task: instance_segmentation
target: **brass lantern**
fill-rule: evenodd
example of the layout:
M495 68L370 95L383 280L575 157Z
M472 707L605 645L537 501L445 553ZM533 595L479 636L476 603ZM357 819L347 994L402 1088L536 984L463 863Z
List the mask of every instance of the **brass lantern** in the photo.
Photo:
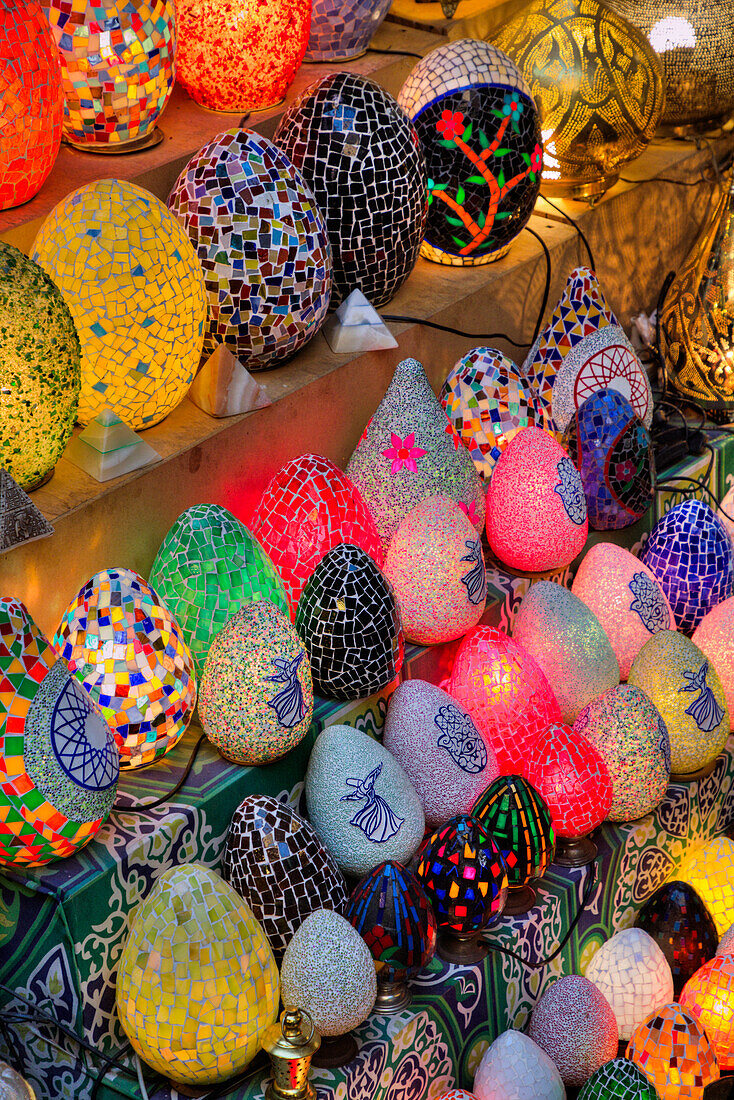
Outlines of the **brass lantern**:
M642 33L599 0L532 0L494 37L494 43L515 61L527 81L540 112L544 151L544 163L541 190L546 194L594 201L616 182L623 166L640 155L653 137L664 107L664 86L661 62Z

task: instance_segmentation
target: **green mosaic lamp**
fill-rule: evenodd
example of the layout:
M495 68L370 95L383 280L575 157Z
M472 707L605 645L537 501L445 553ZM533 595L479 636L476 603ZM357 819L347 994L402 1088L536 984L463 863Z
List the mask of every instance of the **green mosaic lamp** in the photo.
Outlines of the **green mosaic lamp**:
M659 1093L651 1082L635 1063L625 1058L617 1058L602 1065L587 1081L579 1094L578 1100L659 1100Z
M149 583L159 594L180 626L193 655L199 677L203 672L204 664L214 637L240 608L253 601L268 600L289 616L289 605L283 584L271 560L248 529L225 508L214 504L199 504L188 509L180 515L163 539L150 572Z

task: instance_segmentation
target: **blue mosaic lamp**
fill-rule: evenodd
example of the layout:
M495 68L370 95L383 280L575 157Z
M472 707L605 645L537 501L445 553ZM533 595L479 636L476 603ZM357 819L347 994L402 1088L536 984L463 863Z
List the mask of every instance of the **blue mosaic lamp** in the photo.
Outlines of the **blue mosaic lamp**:
M391 0L313 0L310 35L304 63L352 60L364 54L372 38L383 21L390 6Z

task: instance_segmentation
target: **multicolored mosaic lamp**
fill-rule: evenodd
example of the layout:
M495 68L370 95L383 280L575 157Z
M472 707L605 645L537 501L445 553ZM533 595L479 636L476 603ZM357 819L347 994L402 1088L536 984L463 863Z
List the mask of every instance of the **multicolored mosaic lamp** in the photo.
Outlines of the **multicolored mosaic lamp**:
M723 935L732 923L734 911L734 841L724 835L710 840L695 848L685 858L678 872L680 879L693 887L699 895L715 922L719 935Z
M715 956L703 965L687 982L680 996L680 1004L699 1020L713 1046L721 1071L734 1071L734 954Z
M134 915L117 970L116 1003L120 1022L136 1053L151 1067L174 1083L197 1088L221 1082L243 1070L258 1052L264 1031L277 1019L280 977L264 932L246 902L213 871L194 863L165 870Z
M59 289L40 266L11 245L0 241L0 464L22 489L31 491L48 481L71 435L77 413L81 380L79 341L72 315Z
M417 877L432 903L439 931L438 954L447 961L465 963L481 961L491 949L480 937L482 931L498 921L505 908L508 884L506 865L497 843L481 823L467 815L457 815L424 840L417 854Z
M637 915L635 924L649 934L656 941L663 952L671 968L675 996L679 997L684 985L700 967L717 953L718 935L715 923L698 893L688 883L674 880L661 885L648 900Z
M541 116L544 159L542 191L576 199L596 200L617 181L623 167L642 153L652 139L661 116L665 96L663 72L658 58L644 34L599 0L533 0L495 36L495 44L512 58L526 79Z
M398 102L414 123L426 158L429 202L428 223L420 254L435 262L457 266L477 266L506 256L512 242L529 220L541 186L542 152L539 114L527 82L512 60L487 42L466 38L439 46L415 65L398 95Z
M503 775L493 781L474 804L470 812L493 836L505 861L508 879L508 894L504 914L512 915L526 912L534 906L536 896L531 881L543 877L554 858L556 843L555 832L548 807L541 795L521 775Z
M657 944L647 933L638 928L628 928L615 934L600 947L586 967L585 976L596 985L608 1000L617 1018L620 1039L626 1041L651 1012L671 1002L673 998L673 983L671 971L666 958Z
M178 624L157 593L134 571L127 569L108 569L95 574L81 589L64 614L53 641L57 651L103 713L113 731L122 767L135 768L152 763L173 748L183 735L191 719L196 701L196 682L193 659Z
M268 0L253 7L247 0L176 0L178 26L176 59L178 80L196 102L212 111L242 114L251 110L263 110L281 103L303 60L308 40L311 15L311 0Z
M181 513L162 541L150 572L150 584L161 596L179 624L192 653L198 674L203 673L205 660L215 636L241 607L253 601L266 599L288 614L289 608L284 588L272 562L250 531L225 508L212 504L198 504Z
M313 337L327 314L331 292L332 262L323 219L310 188L287 157L270 140L247 130L231 129L217 135L196 153L180 174L167 203L190 237L203 273L209 300L209 317L205 329L202 357L207 358L223 343L249 372L272 367L288 358Z
M122 153L139 151L157 144L164 138L155 125L172 92L175 73L175 9L173 0L96 0L82 5L71 0L44 0L44 9L55 37L60 58L65 102L64 137L69 144L84 151Z
M185 233L160 200L134 183L105 179L79 187L53 208L37 234L32 255L56 283L66 299L79 332L82 352L82 384L78 418L84 425L105 408L110 408L135 431L157 423L182 401L198 367L207 309L203 277L195 254Z
M351 894L346 917L363 938L375 961L377 973L377 998L374 1011L383 1015L391 1015L401 1011L410 1003L411 995L406 981L427 966L436 951L437 927L431 905L419 881L413 873L398 863L388 862L381 864L359 882Z
M660 1100L702 1100L706 1086L720 1080L720 1071L713 1047L700 1023L692 1014L677 1003L669 1003L651 1012L633 1033L627 1047L626 1056L641 1069L657 1091Z
M0 0L0 121L3 137L0 153L0 211L17 206L32 199L48 177L60 148L63 111L63 95L58 53L41 5L33 0Z
M0 600L0 851L0 864L35 867L75 853L92 839L109 814L115 798L120 764L112 733L99 708L68 671L20 601L11 598Z
M390 0L329 0L314 0L308 45L304 59L306 63L353 60L365 53L370 41L385 18L390 5Z

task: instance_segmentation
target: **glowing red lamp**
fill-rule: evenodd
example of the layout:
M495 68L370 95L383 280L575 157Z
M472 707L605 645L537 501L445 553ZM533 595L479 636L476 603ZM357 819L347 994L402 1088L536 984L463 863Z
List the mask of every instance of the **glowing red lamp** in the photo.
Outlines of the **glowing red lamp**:
M502 774L524 773L527 757L538 736L552 723L560 723L562 719L559 707L548 681L535 661L523 647L498 628L479 625L466 635L459 646L447 691L467 709L483 737L494 750Z
M0 210L17 206L33 198L49 175L60 147L64 104L59 57L54 38L41 6L31 0L0 0L0 182Z
M322 456L305 454L285 464L268 483L250 521L250 529L271 558L285 586L293 617L304 585L327 552L340 543L355 545L364 550L381 568L383 560L380 540L373 518L359 490L336 465Z
M703 965L687 982L679 998L680 1004L695 1016L705 1031L714 1049L721 1071L734 1070L734 954L716 956Z
M303 60L309 38L312 5L311 0L260 0L254 5L251 0L177 0L177 72L179 81L197 103L213 111L242 113L247 110L262 110L281 102Z
M583 735L562 724L551 724L536 739L528 755L525 767L525 776L547 802L558 838L555 862L565 866L583 866L595 858L597 849L588 836L606 817L612 805L613 793L612 781L601 754Z

